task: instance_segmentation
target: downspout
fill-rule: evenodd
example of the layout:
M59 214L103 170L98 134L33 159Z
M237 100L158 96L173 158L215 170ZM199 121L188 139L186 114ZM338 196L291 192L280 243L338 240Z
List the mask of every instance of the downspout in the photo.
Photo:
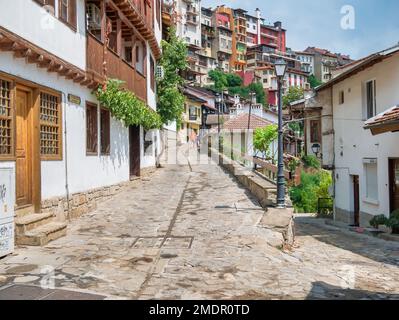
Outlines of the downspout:
M336 151L335 144L335 134L334 115L333 95L333 87L332 85L330 90L331 108L332 121L333 141L333 161L332 165L333 169L333 204L334 202L333 208L333 212L334 220L336 220L336 204L335 206L336 198L336 171L335 167L336 155L335 149Z
M66 95L63 91L62 93L63 99L63 105L64 129L64 143L65 151L64 149L65 165L65 186L67 205L67 219L69 223L70 221L70 194L69 190L68 169L68 149L67 128L66 109L67 105L66 101Z

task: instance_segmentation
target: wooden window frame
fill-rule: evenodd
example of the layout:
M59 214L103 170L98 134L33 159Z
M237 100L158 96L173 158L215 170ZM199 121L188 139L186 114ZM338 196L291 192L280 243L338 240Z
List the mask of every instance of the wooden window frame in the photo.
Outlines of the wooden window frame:
M40 159L43 161L61 161L63 158L63 128L62 97L59 93L55 93L55 92L43 89L39 89L38 97L39 109L38 107L39 117L39 139ZM41 126L45 124L58 128L58 154L54 155L47 155L41 153ZM41 97L42 94L50 95L58 99L58 125L50 124L45 122L40 119Z
M77 12L78 14L77 5L77 0L66 0L68 1L67 12L68 17L65 20L62 16L62 1L65 1L63 0L58 0L58 19L69 27L75 32L77 31ZM73 14L71 18L71 8L74 10L72 12Z
M321 121L319 120L310 120L309 127L310 125L310 143L321 143L322 138L321 137ZM318 127L317 133L318 139L316 139L320 141L315 141L313 138L313 128L312 124L315 123L317 123L317 127Z
M105 156L109 156L111 153L111 115L109 109L104 107L100 107L100 155ZM104 132L102 117L104 112L108 113L107 114L108 120L108 124L106 130L106 132ZM103 146L104 148L104 139L103 141L104 136L103 135L105 134L106 141L107 145L108 143L107 150L104 151Z
M86 155L89 156L98 156L99 150L99 145L98 141L99 135L98 137L99 130L99 126L98 119L99 121L98 113L99 107L98 109L98 104L91 102L87 101L86 104L85 112L86 118ZM95 147L95 150L93 150L89 149L88 142L88 137L89 131L88 133L89 128L88 123L89 118L88 115L88 109L92 108L91 109L96 109L95 116L96 114L96 119L95 123L96 127L93 131L95 135L95 137L96 138L92 139L96 141Z
M11 146L10 154L6 154L2 155L0 153L0 160L3 161L11 161L15 160L15 152L16 130L15 126L16 120L15 106L16 96L16 84L14 79L6 77L1 74L0 75L0 80L2 80L10 83L10 116L6 117L4 116L0 116L0 119L6 119L11 120L11 124L10 128L11 132Z

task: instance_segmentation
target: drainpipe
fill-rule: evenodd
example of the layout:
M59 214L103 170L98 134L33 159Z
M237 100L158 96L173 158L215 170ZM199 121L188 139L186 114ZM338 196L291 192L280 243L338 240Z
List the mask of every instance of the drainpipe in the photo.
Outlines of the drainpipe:
M67 119L66 114L67 102L66 104L67 99L66 95L63 91L62 93L63 99L62 106L63 104L64 130L64 155L65 161L64 159L65 165L65 186L67 205L67 219L69 223L70 221L70 194L69 190L68 169L68 149L67 128Z
M332 122L333 138L333 161L332 165L334 169L333 170L333 203L334 203L333 207L333 211L334 221L336 217L336 204L335 206L336 198L336 168L335 163L336 159L335 144L335 133L334 118L334 114L333 95L333 87L332 85L330 89L331 107Z

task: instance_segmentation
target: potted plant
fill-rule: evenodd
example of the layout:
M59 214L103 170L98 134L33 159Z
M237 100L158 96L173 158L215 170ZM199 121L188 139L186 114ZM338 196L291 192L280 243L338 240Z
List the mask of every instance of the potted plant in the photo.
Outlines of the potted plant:
M399 234L399 208L391 213L391 216L386 225L392 229L392 233L395 234Z
M384 215L377 215L372 218L369 223L372 227L378 230L380 225L387 225L389 219Z

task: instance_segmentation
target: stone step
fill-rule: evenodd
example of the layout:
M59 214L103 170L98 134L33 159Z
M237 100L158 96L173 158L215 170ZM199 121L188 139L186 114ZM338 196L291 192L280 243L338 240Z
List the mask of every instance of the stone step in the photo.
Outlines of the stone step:
M16 235L16 242L18 245L39 246L43 246L50 242L66 235L67 229L67 224L60 222L53 222L46 224L32 230L22 235Z
M18 207L15 209L15 213L16 217L21 217L32 214L35 210L33 205L26 205L24 206Z
M16 234L18 235L23 234L41 226L49 223L53 221L54 217L55 216L51 213L43 213L39 214L29 214L21 217L17 217L15 220L16 230Z

